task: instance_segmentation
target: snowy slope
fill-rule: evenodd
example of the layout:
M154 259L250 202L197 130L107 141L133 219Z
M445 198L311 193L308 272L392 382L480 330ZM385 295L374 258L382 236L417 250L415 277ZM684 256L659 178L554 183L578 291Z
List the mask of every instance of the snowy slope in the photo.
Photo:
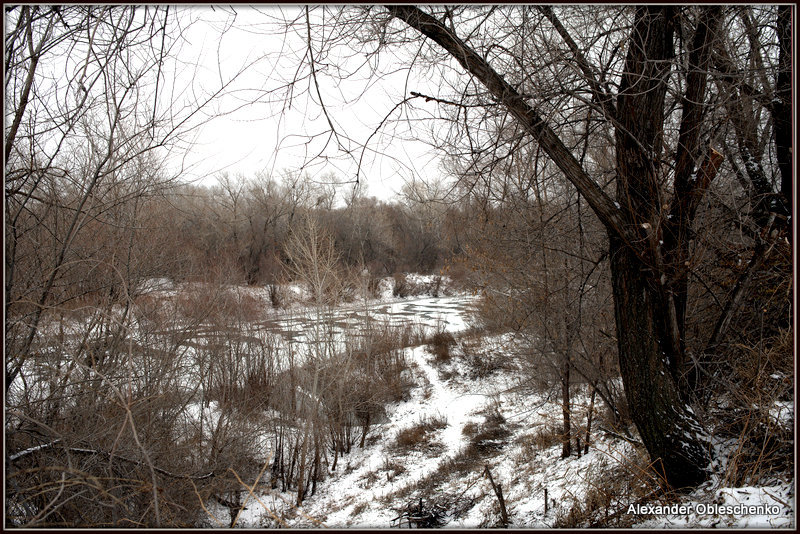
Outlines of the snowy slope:
M608 526L651 528L676 527L792 527L794 523L794 483L755 488L724 488L712 482L681 500L688 514L650 513L653 509L639 509L639 513L627 514L632 503L665 504L654 499L641 501L642 489L633 488L647 478L630 473L647 465L644 453L625 441L596 432L588 454L561 459L561 445L547 440L548 429L560 423L560 405L546 394L519 393L515 387L521 378L510 365L478 378L458 348L448 362L441 362L424 346L406 350L417 386L407 401L388 407L389 421L373 430L364 449L357 449L340 461L340 465L299 508L293 506L293 495L272 491L258 492L237 521L239 527L274 526L348 528L386 528L408 524L397 518L404 515L436 517L436 526L467 528L498 526L501 520L499 503L485 472L487 465L495 482L501 485L511 528L536 528L587 525L609 516ZM396 441L402 432L432 421L438 422L414 447L399 447ZM487 352L501 353L512 341L507 335L492 338L483 345ZM576 390L573 407L576 422L585 416L588 397ZM498 439L474 440L482 428ZM758 505L766 509L732 509L735 504Z

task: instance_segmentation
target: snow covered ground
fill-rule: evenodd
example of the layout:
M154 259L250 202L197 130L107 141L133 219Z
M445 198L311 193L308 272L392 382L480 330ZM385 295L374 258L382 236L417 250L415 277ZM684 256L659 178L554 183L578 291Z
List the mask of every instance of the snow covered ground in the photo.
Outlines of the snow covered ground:
M374 428L365 447L347 454L300 508L293 505L293 495L275 490L254 491L236 524L240 527L286 526L304 528L387 528L404 524L400 516L428 515L436 519L436 527L473 528L497 526L502 522L498 498L486 474L487 468L503 493L511 528L551 528L609 517L608 526L648 528L717 527L794 527L794 483L781 482L769 487L725 488L717 479L676 501L641 500L630 487L630 469L642 465L643 453L627 442L596 431L587 454L562 460L560 444L546 440L547 430L560 423L560 408L555 397L518 391L519 375L510 365L478 378L460 347L456 347L449 361L441 362L425 345L406 350L417 385L408 400L390 406L387 422ZM436 421L411 448L398 446L400 433ZM502 354L513 341L508 335L485 339L482 346L486 353ZM588 399L584 392L575 392L573 408L576 422L585 416ZM677 502L684 510L662 508ZM487 439L476 441L483 429ZM217 517L227 517L220 509Z

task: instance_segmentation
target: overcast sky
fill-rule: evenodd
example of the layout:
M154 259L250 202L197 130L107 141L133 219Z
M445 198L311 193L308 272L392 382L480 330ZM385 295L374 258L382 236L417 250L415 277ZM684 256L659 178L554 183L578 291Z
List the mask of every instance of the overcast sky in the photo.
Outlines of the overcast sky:
M330 71L319 73L318 81L329 116L339 130L349 136L349 156L336 147L336 141L325 134L330 130L314 88L310 92L308 78L295 85L290 107L287 88L295 76L307 48L304 24L287 31L279 21L295 19L303 8L291 6L269 6L256 9L238 6L234 8L180 7L182 24L190 23L183 34L185 41L179 51L179 61L187 67L177 76L185 78L196 75L193 81L177 84L211 91L240 73L212 109L228 114L215 117L200 130L185 161L188 165L187 177L210 185L221 171L249 176L261 171L274 175L303 168L313 179L324 180L333 173L341 180L355 179L362 146L369 140L363 159L360 176L367 181L367 194L387 199L410 179L435 179L441 172L438 158L425 142L412 140L416 134L401 117L400 110L390 113L409 91L430 89L439 82L431 79L421 80L401 69L392 57L382 57L382 70L395 72L376 79L365 70L343 82ZM354 50L348 55L327 58L329 64L347 64L359 60L360 51ZM388 114L390 118L374 136L369 137Z

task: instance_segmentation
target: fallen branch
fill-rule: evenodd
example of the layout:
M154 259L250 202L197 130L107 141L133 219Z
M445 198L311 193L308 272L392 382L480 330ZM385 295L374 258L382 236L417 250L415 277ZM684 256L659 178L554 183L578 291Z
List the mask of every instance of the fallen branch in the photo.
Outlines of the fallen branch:
M215 472L211 472L201 475L185 475L172 473L164 469L154 466L153 470L163 475L171 478L180 479L203 480L215 476ZM35 452L39 452L56 444L59 440L54 441L40 446L30 448L8 457L9 462L14 462ZM110 457L112 456L110 452L94 449L87 449L71 447L63 450L74 453L88 455L102 455ZM145 465L140 461L113 454L113 459L141 466Z
M635 439L613 431L603 426L598 425L599 430L600 430L611 436L628 442L637 447L644 447L644 444L642 442Z

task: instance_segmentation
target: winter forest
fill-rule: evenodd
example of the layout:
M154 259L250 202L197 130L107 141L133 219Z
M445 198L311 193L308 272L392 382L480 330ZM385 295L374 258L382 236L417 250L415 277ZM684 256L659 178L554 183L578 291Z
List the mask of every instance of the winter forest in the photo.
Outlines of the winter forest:
M4 223L4 507L6 528L622 528L795 527L794 312L793 5L237 6L5 6Z

